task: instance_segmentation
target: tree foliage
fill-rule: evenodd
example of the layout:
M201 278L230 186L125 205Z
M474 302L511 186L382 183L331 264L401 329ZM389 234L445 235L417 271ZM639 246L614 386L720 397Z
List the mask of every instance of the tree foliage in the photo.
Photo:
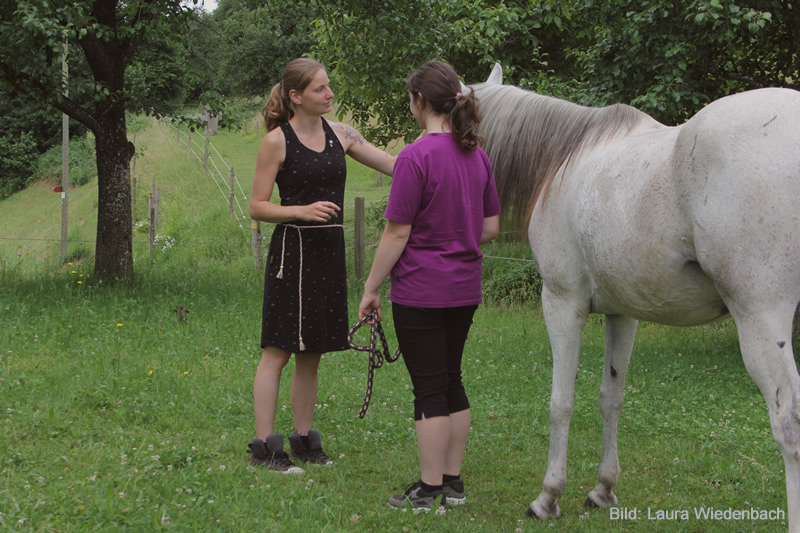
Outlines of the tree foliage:
M314 43L313 24L316 14L306 1L295 1L289 10L285 2L274 0L254 3L223 0L214 15L218 35L225 46L220 48L219 66L227 96L263 97L280 78L283 68L292 60L307 54Z
M481 0L423 0L412 2L372 2L365 0L336 0L317 3L326 15L319 24L316 56L334 67L333 76L341 88L338 96L339 108L351 114L377 140L414 136L406 106L405 77L425 60L436 59L450 63L468 83L485 79L494 61L501 62L507 82L586 105L603 105L619 102L632 104L667 124L679 124L708 102L731 93L764 86L798 87L800 47L800 8L782 0L509 0L501 2Z
M712 0L670 2L662 0L608 0L589 4L583 9L583 16L605 21L594 29L590 47L575 48L570 52L585 73L584 78L606 102L617 101L629 103L669 124L681 123L709 102L735 92L769 86L797 87L798 74L797 49L791 39L800 29L794 24L789 3L771 0L748 1Z

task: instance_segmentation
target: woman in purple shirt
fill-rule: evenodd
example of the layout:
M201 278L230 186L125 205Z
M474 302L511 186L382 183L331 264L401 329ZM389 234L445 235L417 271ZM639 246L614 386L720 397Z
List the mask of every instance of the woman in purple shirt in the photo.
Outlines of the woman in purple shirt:
M416 510L430 510L439 497L438 512L445 511L446 503L459 504L466 500L460 472L470 427L470 408L460 375L463 349L475 310L481 301L481 245L498 236L500 208L489 158L478 145L482 140L475 131L481 117L477 99L471 94L461 94L459 77L449 65L439 62L428 62L409 77L410 109L417 122L428 134L402 150L396 161L392 185L385 216L387 223L368 278L359 311L362 318L375 309L382 319L379 287L391 272L390 297L398 341L413 384L415 417L421 475L420 480L408 486L404 494L390 497L389 505L402 508L409 504Z

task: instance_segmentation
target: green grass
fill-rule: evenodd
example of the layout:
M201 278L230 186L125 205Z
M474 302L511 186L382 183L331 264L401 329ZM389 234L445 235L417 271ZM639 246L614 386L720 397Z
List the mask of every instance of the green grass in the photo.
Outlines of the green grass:
M135 244L136 279L110 287L96 282L91 273L91 244L83 246L70 265L60 263L60 243L34 240L59 227L58 197L41 185L1 202L5 231L26 241L0 241L0 528L11 531L243 531L609 531L785 531L784 523L694 519L694 507L786 509L783 462L772 439L765 402L743 367L732 321L688 330L641 324L628 377L618 445L622 472L617 492L622 506L640 509L639 521L611 521L609 511L580 507L596 481L602 442L602 422L596 406L603 364L603 318L592 316L584 332L568 458L568 485L561 501L562 519L538 522L524 518L524 510L540 491L547 460L552 359L540 309L535 302L480 306L466 349L464 371L474 417L463 471L469 502L438 517L390 510L385 499L418 477L410 382L402 362L377 369L372 404L364 420L357 419L366 386L367 356L359 351L324 355L315 423L336 466L310 469L302 476L283 476L247 466L246 445L253 435L252 382L258 362L263 275L254 271L248 233L228 218L225 199L161 127L136 135L145 152L137 161L137 176L156 176L163 205L158 233L175 238L174 246L156 252L155 265L149 265L146 244ZM258 142L252 134L223 133L213 141L248 190ZM70 235L92 241L92 184L72 191ZM373 172L351 163L347 197L366 196L368 206L388 194L388 180L378 189ZM289 433L292 426L289 398L290 363L284 378L276 426ZM689 509L690 521L647 521L648 506L653 510ZM530 253L514 244L500 244L492 255ZM360 285L351 282L351 320L360 297ZM384 325L392 349L396 344L390 315ZM144 220L140 206L149 182L137 198L136 220Z

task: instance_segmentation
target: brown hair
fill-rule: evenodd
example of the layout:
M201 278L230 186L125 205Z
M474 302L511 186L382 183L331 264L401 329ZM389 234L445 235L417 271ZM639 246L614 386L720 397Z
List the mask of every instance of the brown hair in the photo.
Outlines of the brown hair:
M478 101L472 92L468 94L461 94L461 85L458 76L452 67L445 63L434 61L426 63L416 71L409 76L407 83L412 98L416 101L419 92L435 112L446 116L448 125L452 131L454 138L462 149L473 151L484 141L476 130L482 118Z
M275 84L272 88L268 99L263 109L262 113L267 131L271 131L282 123L287 121L294 116L295 112L293 105L289 97L289 91L294 90L301 92L308 86L314 76L320 69L325 70L324 66L315 60L307 58L299 58L292 61L285 67L280 82Z

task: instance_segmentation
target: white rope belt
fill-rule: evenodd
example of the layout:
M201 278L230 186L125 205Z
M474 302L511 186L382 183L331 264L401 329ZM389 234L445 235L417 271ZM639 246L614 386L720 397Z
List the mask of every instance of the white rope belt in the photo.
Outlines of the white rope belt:
M303 251L302 230L312 229L344 227L340 224L307 226L301 226L290 224L278 224L287 228L293 228L297 230L299 241L299 264L298 295L299 300L298 327L299 351L305 351L306 348L303 342L302 331L302 293ZM283 279L285 246L286 229L284 229L281 247L281 261L279 271L275 279Z

